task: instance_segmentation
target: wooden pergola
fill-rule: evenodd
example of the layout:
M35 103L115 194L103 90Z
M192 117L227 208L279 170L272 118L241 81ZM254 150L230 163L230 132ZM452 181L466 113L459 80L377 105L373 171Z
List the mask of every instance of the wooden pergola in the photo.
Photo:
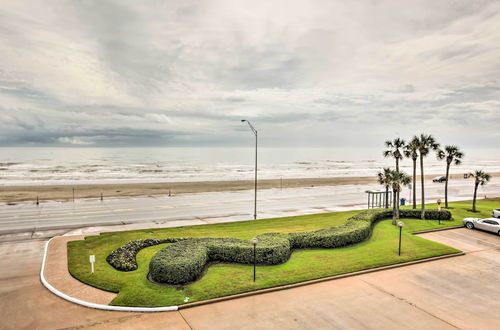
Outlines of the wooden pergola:
M373 208L380 208L385 207L386 190L366 190L365 192L367 193L368 197L368 209ZM391 207L393 202L392 199L392 191L388 191L387 193L388 197L388 207Z

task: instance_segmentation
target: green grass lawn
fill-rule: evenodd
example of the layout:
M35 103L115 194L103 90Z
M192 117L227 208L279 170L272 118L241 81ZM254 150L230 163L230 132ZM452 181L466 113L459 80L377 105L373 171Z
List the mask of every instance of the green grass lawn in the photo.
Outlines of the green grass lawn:
M372 236L365 242L349 247L337 249L319 249L295 250L288 261L279 265L257 267L257 281L253 284L253 266L248 265L219 263L210 265L201 279L191 284L183 286L161 286L150 282L147 278L149 262L152 256L168 244L155 246L144 249L137 255L138 269L130 272L121 272L116 270L107 263L105 259L113 250L132 240L150 238L181 237L231 237L243 239L249 239L263 233L309 231L339 225L359 211L340 212L292 217L195 226L107 233L68 243L68 265L71 274L81 281L101 289L118 293L112 304L127 306L163 306L184 304L186 296L192 302L244 292L361 270L458 252L456 249L412 235L411 232L462 225L462 219L469 216L486 217L490 215L493 208L498 208L500 199L478 200L478 213L467 212L471 205L470 201L449 203L455 221L443 221L440 226L436 220L421 220L403 219L405 226L403 232L403 253L399 257L397 253L399 228L392 226L390 220L381 221L375 227ZM95 274L90 274L89 254L96 254ZM428 204L427 208L436 209L436 205Z

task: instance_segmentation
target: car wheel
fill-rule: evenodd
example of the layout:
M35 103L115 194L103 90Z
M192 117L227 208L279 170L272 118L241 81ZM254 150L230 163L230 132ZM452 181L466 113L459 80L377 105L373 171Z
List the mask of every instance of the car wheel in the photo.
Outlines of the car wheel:
M500 235L500 230L498 233L499 237Z
M474 224L470 222L467 222L465 226L469 229L473 229L474 228Z

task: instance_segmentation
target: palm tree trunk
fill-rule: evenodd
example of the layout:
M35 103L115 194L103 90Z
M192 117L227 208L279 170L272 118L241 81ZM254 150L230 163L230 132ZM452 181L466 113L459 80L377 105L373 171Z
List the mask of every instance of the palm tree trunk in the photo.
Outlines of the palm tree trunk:
M400 190L398 190L397 193L397 197L396 214L396 220L400 219L399 218L400 201Z
M393 211L392 224L395 225L396 225L396 207L397 205L396 201L397 195L396 191L393 187Z
M422 212L421 217L423 220L425 217L425 201L424 182L424 176L423 159L422 155L420 155L420 159L421 177L421 199L422 197L421 204L421 208Z
M448 183L449 173L450 163L447 162L446 173L445 190L445 208L448 208Z
M413 209L416 209L416 159L417 158L413 159L413 188L412 186L413 192Z
M473 202L472 211L475 212L476 212L476 201L478 185L480 184L476 183L475 182L474 194L473 198Z
M399 158L396 158L396 171L400 172L399 171Z
M384 186L386 187L385 194L385 208L387 209L389 204L388 195L389 187L388 185Z

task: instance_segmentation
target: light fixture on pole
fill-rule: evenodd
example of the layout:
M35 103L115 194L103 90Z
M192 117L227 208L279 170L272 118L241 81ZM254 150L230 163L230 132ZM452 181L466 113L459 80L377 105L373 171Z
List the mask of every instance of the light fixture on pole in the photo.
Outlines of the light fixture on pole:
M258 140L258 136L257 131L253 126L248 120L243 119L241 122L247 122L247 123L254 134L255 136L255 181L254 186L255 184L254 199L254 219L258 218L257 217L257 160Z
M402 229L404 225L405 224L401 221L400 220L397 224L397 226L398 226L400 230L399 235L399 247L398 254L400 257L401 253L401 247L402 233Z
M253 272L253 282L257 281L256 280L256 246L258 242L258 240L257 238L253 238L252 240L253 248L253 266L254 264Z
M441 199L438 199L437 202L438 207L438 211L441 211ZM439 214L438 216L438 222L440 226L441 224L441 219Z

